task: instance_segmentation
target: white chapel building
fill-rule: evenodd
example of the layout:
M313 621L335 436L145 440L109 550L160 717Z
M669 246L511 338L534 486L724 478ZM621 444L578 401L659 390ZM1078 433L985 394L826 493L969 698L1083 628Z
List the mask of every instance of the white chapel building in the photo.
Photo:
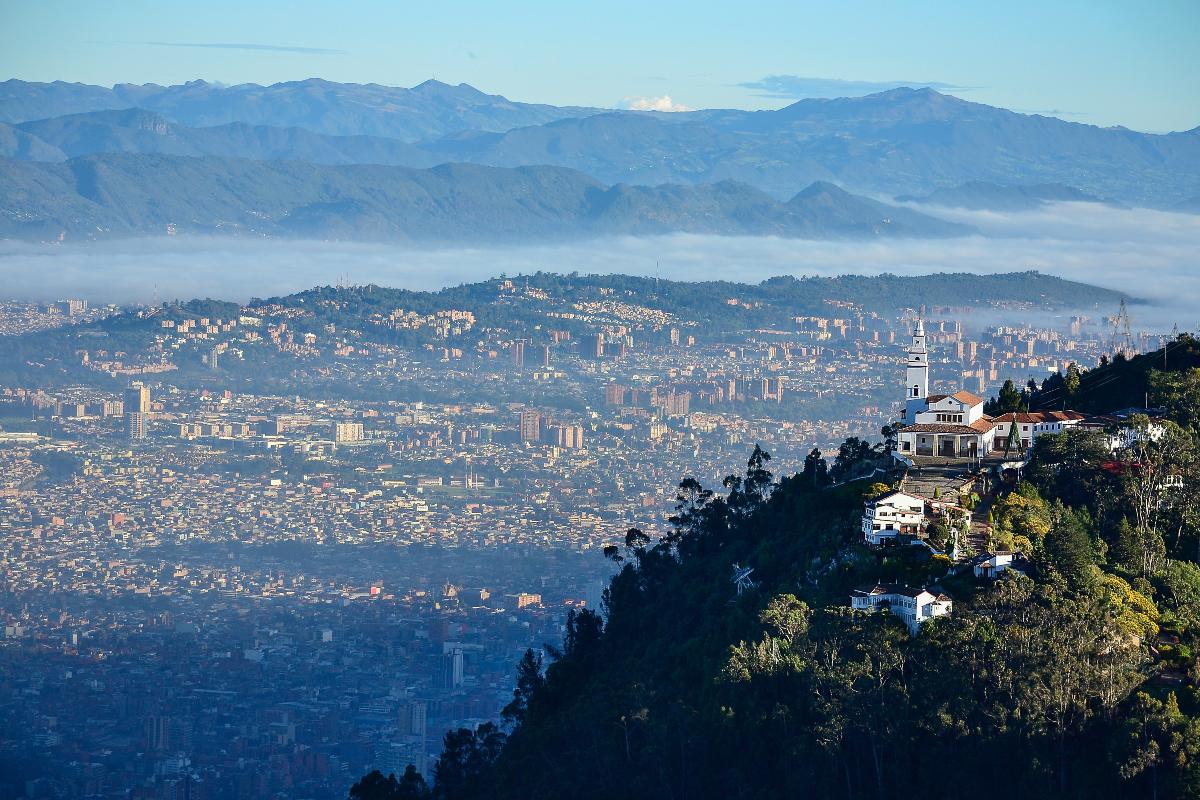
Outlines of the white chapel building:
M928 395L929 359L923 320L918 319L914 330L907 363L904 408L901 415L902 428L898 431L897 446L899 454L907 456L920 455L953 458L980 458L993 452L997 426L983 411L983 399L967 391L960 391L950 395Z

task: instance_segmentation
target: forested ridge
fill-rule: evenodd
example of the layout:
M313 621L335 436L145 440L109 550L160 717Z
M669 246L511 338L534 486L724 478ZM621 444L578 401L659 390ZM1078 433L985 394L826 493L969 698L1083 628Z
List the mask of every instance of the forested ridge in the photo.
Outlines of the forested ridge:
M872 551L861 545L861 502L889 487L849 478L885 461L886 447L848 441L828 472L815 451L802 473L776 481L769 471L769 456L756 449L743 476L729 476L718 493L688 479L681 483L673 533L657 542L632 529L622 546L605 551L621 565L606 593L604 613L571 613L562 645L526 654L502 725L450 732L428 785L411 770L402 781L371 774L351 790L351 798L785 798L888 798L914 795L949 798L1167 798L1200 796L1200 670L1193 655L1200 626L1200 367L1149 374L1153 400L1169 409L1170 420L1134 419L1126 442L1113 452L1104 433L1079 430L1041 437L1020 482L1001 482L991 508L993 548L1020 548L1032 562L1028 576L1009 573L993 583L975 579L970 569L948 575L949 559L912 546ZM894 616L851 611L850 588L877 580L935 587L955 598L953 614L926 622L915 637ZM732 563L753 566L756 586L738 596L730 579Z

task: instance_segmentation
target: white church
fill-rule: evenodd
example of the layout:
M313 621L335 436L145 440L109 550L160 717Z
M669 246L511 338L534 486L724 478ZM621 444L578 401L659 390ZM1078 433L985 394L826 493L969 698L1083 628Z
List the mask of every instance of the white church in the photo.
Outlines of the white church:
M967 391L960 391L950 395L928 395L929 364L923 320L918 319L908 354L906 377L906 397L897 439L898 454L970 459L985 457L994 450L997 426L983 411L983 399Z

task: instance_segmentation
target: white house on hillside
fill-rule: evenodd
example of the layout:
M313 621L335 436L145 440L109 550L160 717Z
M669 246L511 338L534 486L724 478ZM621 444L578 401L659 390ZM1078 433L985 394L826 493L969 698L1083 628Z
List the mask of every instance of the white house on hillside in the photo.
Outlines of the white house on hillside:
M1078 425L1085 419L1085 415L1075 411L1062 411L1032 412L1008 412L992 419L996 429L994 443L995 449L1003 452L1009 439L1011 426L1017 426L1021 445L1014 453L1019 455L1030 451L1039 436L1046 434L1054 434L1061 433L1068 428Z
M878 584L857 589L851 594L851 607L857 610L872 611L889 610L906 624L912 634L916 634L920 626L931 619L951 613L953 602L946 594L935 594L923 588L919 589L896 584Z
M1162 409L1127 408L1106 414L1088 417L1079 423L1082 428L1105 433L1108 446L1111 451L1129 447L1135 442L1142 440L1158 441L1166 431L1161 418L1165 414ZM1144 430L1135 429L1131 420L1136 416L1146 416L1151 420Z
M924 528L927 522L926 509L928 505L940 509L940 504L922 497L901 491L895 491L874 500L866 502L862 522L862 529L865 542L870 545L878 545L901 534L919 534Z
M1024 574L1032 567L1027 558L1020 552L1012 552L992 553L988 552L977 556L972 563L975 577L991 580L997 578L1006 570L1011 570Z

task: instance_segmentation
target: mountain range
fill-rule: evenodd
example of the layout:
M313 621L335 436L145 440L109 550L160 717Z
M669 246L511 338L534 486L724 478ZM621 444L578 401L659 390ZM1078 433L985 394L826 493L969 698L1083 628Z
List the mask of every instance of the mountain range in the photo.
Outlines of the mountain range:
M0 154L25 160L54 161L101 153L130 153L205 156L209 155L260 160L296 160L324 164L378 164L423 167L436 165L444 160L412 144L396 139L373 136L341 136L318 133L302 127L281 127L234 122L210 127L191 127L173 122L160 114L142 108L87 112L22 123L16 126L0 125L0 137L8 130L12 138L6 146L0 138ZM11 151L7 148L24 148L25 155Z
M1041 184L1026 186L1007 186L981 181L971 181L955 187L938 189L923 196L901 195L895 198L897 202L977 210L1016 211L1034 210L1052 202L1081 202L1104 203L1102 199L1061 184Z
M174 86L118 84L111 88L59 81L44 83L10 80L0 83L0 121L11 124L83 112L140 108L161 113L173 121L191 127L217 126L235 122L276 127L298 127L329 135L369 135L411 141L425 140L464 130L500 131L593 113L598 109L522 103L482 92L466 84L453 86L432 79L412 88L330 82L318 78L263 86L252 83L228 86L197 80Z
M0 236L30 239L91 238L176 232L370 239L374 240L491 241L607 234L655 234L673 232L818 238L961 235L971 230L918 212L850 194L831 184L815 183L784 203L749 185L728 181L704 185L607 186L573 169L546 166L501 168L470 164L448 164L426 169L372 165L328 166L302 162L163 155L99 154L53 163L0 160Z
M177 86L119 84L107 87L11 80L0 83L1 235L46 238L160 233L171 229L283 235L485 240L605 233L691 232L810 237L947 236L970 229L861 195L926 206L1015 211L1066 200L1129 204L1194 212L1200 192L1200 130L1160 135L1097 127L995 108L924 89L896 89L853 99L803 100L773 111L708 110L672 114L519 103L466 86L427 81L411 89L311 80L275 84L224 86L198 80Z

